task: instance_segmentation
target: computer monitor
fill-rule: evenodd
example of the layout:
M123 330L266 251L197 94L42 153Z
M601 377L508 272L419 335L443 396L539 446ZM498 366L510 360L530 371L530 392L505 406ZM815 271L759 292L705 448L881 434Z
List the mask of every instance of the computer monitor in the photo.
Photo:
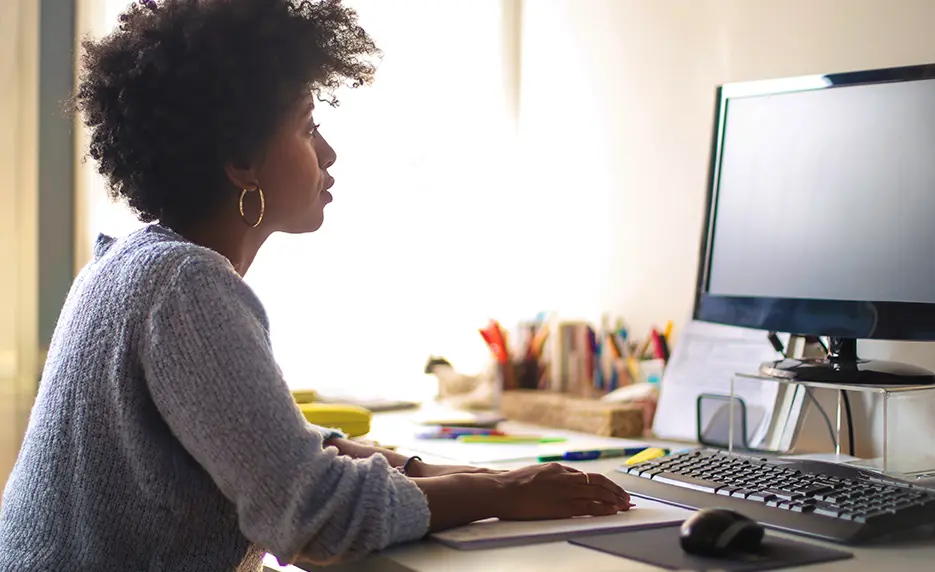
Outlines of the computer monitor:
M858 358L857 339L935 341L935 64L723 85L717 91L708 202L694 314L698 320L830 339L828 358L772 361L759 367L762 374L802 381L857 384L932 384L935 380L931 371L907 364Z

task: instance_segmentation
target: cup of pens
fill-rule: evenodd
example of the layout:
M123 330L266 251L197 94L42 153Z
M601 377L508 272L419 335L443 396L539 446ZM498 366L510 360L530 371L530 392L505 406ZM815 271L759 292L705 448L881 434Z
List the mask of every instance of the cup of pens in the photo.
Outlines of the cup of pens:
M520 325L517 342L510 346L508 332L495 320L490 320L487 326L479 330L482 337L490 350L492 358L495 362L498 379L497 385L500 390L522 389L539 389L543 377L544 369L541 362L541 358L548 335L548 327L544 319L540 317L536 321Z

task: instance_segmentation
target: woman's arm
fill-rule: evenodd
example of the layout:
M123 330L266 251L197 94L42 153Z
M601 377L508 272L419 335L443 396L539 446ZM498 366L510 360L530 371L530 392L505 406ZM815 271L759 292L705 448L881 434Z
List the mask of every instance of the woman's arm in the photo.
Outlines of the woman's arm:
M325 444L336 448L340 454L357 459L367 458L378 454L383 456L394 468L401 468L410 457L388 449L368 445L339 437L326 440ZM478 467L466 466L429 464L418 460L414 460L407 466L407 475L414 478L423 477L436 477L467 473L495 474L501 472Z
M149 394L164 423L235 507L243 536L287 562L301 556L319 562L352 559L396 543L422 538L428 529L430 518L426 497L412 481L391 468L381 455L358 460L339 455L335 449L323 446L323 434L309 425L299 412L272 356L263 309L256 297L226 263L207 254L189 254L162 288L145 320L139 351Z

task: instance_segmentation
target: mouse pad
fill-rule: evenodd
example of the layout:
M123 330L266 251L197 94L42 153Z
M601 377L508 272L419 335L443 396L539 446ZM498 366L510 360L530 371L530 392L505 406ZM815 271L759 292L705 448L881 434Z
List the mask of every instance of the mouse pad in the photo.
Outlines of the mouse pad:
M670 570L718 570L752 572L802 566L852 558L852 553L772 536L768 532L758 553L735 558L710 558L691 555L684 552L679 545L679 526L661 528L619 532L586 537L568 541L573 544Z

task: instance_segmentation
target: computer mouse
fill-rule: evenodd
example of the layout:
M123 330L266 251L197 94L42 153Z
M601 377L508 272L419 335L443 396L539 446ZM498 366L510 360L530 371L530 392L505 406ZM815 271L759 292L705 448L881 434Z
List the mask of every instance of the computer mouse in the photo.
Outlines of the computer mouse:
M717 508L707 508L698 511L683 522L680 531L680 545L685 552L698 556L723 557L731 554L756 552L760 546L765 532L761 524L733 510Z

